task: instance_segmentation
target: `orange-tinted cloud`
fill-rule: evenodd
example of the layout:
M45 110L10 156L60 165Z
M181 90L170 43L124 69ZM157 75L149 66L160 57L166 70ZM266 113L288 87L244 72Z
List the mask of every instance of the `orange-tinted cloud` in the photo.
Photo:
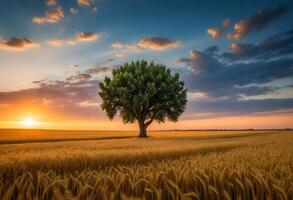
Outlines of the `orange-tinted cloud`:
M67 44L72 45L76 44L78 42L92 42L98 39L98 35L97 33L85 32L79 32L81 33L77 33L73 38L67 39L63 39L57 38L48 40L47 43L48 44L55 47L59 47L63 46Z
M89 118L96 119L106 115L102 112L97 112L100 108L98 104L100 100L98 93L99 91L99 82L104 79L105 76L111 73L114 67L102 66L97 66L95 65L85 70L66 77L62 80L52 80L46 79L33 81L34 87L19 90L4 92L0 92L0 108L1 112L0 116L0 120L6 120L17 119L23 115L32 116L42 115L47 119L39 119L44 120L53 119L58 121L62 118L67 120L70 119L91 119Z
M38 24L49 23L57 23L64 18L64 14L61 6L60 6L55 9L56 10L51 11L47 11L45 12L45 16L40 16L42 17L37 16L32 19L33 22Z
M230 24L230 20L227 18L223 20L222 23L223 27L228 27Z
M30 48L38 47L39 45L38 43L34 42L31 40L26 38L22 38L12 37L12 38L6 41L1 41L0 44L0 48L7 50L18 51L22 51L27 49Z
M242 20L242 21L239 22L234 25L234 31L235 31L233 35L232 36L233 39L241 39L242 37L248 33L249 26L247 22L247 21Z
M49 40L46 42L52 46L58 47L62 46L67 42L65 40L61 39L53 39Z
M77 0L78 5L83 6L89 6L95 1L91 0Z
M125 58L128 53L140 53L141 51L141 47L139 45L135 44L125 44L121 42L116 42L112 44L111 47L120 51L116 52L115 57L119 59L121 59Z
M240 45L236 43L232 43L230 47L231 51L236 53L240 51L241 49Z
M211 27L213 28L209 28L207 31L208 34L214 39L216 39L220 37L221 36L221 32L222 32L219 28Z
M207 34L209 34L213 39L217 39L225 32L226 32L228 25L229 27L230 21L228 18L224 19L222 22L222 26L221 28L213 27L207 29Z
M234 32L229 34L228 37L230 39L236 39L236 40L240 39L244 37L251 32L258 32L266 28L271 22L280 17L289 11L291 8L287 6L279 6L274 9L270 10L266 10L268 9L258 11L257 13L251 16L246 19L242 20L234 25Z
M152 37L148 38L142 39L138 42L138 46L145 48L146 48L158 51L166 50L167 49L177 47L181 45L181 41L177 40L172 40L167 38L159 37Z
M49 6L56 6L57 5L57 1L55 0L46 0L46 4Z
M94 41L98 39L98 34L89 32L81 32L75 35L75 39L80 42L90 42Z

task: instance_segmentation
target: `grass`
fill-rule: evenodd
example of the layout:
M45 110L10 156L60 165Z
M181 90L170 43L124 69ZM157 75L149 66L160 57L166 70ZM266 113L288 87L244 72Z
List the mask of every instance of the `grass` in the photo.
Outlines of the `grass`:
M98 132L90 131L86 132L74 131L20 131L6 131L0 133L1 138L0 153L0 199L30 199L34 200L41 199L144 199L293 199L293 132L269 131L202 131L150 132L150 138L146 139L135 138L135 132Z

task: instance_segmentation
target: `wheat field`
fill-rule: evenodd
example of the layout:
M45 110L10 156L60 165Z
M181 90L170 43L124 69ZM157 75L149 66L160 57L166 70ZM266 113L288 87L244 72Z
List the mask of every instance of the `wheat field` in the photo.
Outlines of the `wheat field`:
M11 130L0 130L0 199L31 200L49 200L114 199L241 199L245 200L256 199L293 199L293 132L287 131L159 131L151 132L148 139L135 138L136 132L53 131Z

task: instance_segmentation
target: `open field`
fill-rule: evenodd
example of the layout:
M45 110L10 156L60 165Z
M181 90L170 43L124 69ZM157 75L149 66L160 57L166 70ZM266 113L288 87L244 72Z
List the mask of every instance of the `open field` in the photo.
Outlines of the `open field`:
M0 199L88 199L293 199L293 131L178 131L150 132L150 139L136 139L136 132L112 132L76 131L0 130Z

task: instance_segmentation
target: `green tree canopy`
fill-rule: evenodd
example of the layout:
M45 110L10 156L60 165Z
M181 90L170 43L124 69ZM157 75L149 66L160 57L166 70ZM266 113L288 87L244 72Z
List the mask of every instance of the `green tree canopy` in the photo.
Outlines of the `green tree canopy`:
M139 137L147 137L146 128L154 121L163 122L167 119L176 122L185 109L187 100L186 90L184 87L184 82L179 80L179 74L172 75L170 69L166 68L166 66L161 64L156 64L153 62L147 63L149 62L143 60L138 62L127 63L112 71L112 78L107 77L99 84L101 91L99 94L102 99L101 108L106 111L107 116L112 120L118 113L125 123L133 123L137 120L140 130Z

